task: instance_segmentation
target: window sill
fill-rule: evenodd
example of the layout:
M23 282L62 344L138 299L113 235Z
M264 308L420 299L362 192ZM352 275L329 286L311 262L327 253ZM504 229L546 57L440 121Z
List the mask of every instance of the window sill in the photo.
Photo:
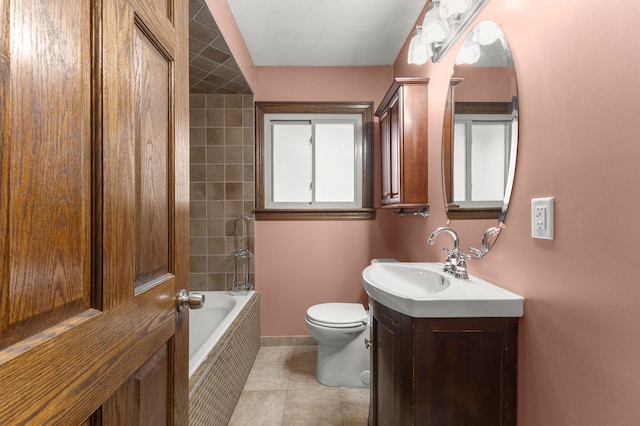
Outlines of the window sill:
M318 220L375 220L376 212L376 208L363 208L359 209L258 209L254 210L255 218L256 221L271 221Z

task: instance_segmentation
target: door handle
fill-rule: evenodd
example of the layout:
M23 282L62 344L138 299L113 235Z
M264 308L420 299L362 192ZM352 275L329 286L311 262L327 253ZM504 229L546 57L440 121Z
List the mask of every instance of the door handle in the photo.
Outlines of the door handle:
M186 290L182 288L177 294L176 298L178 311L183 312L188 308L193 309L199 309L203 307L205 302L205 295L200 293L190 293Z

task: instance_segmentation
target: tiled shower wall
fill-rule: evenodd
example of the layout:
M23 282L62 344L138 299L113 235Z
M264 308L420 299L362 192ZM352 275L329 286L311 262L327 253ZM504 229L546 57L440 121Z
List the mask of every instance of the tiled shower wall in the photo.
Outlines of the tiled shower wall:
M254 136L253 95L225 94L190 94L190 286L192 290L230 290L234 281L245 280L241 277L234 277L235 264L234 249L253 249L254 169ZM241 259L237 266L242 275L248 266L245 260ZM250 218L248 229L244 229L243 220L235 220L243 215ZM240 237L234 236L236 222L239 228ZM249 258L249 264L252 269L252 262ZM254 283L252 275L249 280Z

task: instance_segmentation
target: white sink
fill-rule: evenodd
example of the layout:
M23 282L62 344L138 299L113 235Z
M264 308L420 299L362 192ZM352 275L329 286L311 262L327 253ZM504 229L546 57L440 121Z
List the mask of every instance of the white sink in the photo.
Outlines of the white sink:
M364 289L372 299L392 309L409 316L417 318L491 317L521 317L523 313L523 297L469 274L469 280L458 279L444 273L442 263L384 262L372 264L362 271Z

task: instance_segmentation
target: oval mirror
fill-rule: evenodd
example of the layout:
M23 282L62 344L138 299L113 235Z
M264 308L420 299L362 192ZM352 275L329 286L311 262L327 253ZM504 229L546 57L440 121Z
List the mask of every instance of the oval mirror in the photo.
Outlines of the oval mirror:
M506 217L515 169L518 135L518 98L515 72L512 55L503 32L493 21L480 21L466 36L457 56L448 93L443 129L443 176L446 210L449 219L484 219L497 218L502 223Z

